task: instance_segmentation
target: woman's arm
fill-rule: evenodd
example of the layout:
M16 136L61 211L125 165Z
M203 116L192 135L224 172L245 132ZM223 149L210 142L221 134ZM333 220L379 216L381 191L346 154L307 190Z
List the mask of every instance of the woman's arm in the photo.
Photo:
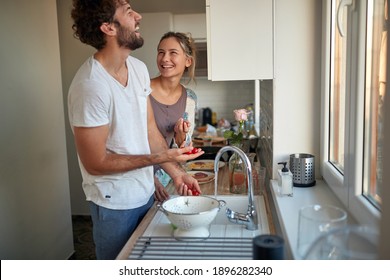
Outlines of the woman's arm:
M185 154L192 150L192 147L188 147L177 149L168 149L165 141L157 127L154 117L153 110L149 99L148 102L148 135L149 143L152 154L159 151L165 150L167 154L167 160L159 164L170 176L173 180L175 184L177 192L182 195L191 195L192 193L191 189L194 189L200 192L200 189L197 180L196 180L185 172L179 163L180 162L185 162L196 158L204 153L201 149L198 149L197 153L193 154Z

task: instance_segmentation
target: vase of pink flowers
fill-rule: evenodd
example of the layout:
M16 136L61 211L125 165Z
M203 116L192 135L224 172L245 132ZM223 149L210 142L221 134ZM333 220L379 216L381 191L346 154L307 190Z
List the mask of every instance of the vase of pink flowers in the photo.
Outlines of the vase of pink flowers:
M233 153L229 160L229 188L231 193L239 194L247 192L247 182L245 164L237 154ZM243 148L243 142L245 131L244 126L246 119L247 121L248 113L245 109L234 110L235 119L238 123L238 127L237 132L231 131L224 131L224 137L228 139L229 145L235 146L241 149Z

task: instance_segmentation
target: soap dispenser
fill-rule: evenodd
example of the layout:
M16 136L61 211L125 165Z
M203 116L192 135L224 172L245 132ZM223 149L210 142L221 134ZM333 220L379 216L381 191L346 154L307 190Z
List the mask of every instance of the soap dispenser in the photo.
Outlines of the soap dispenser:
M279 162L278 164L283 166L283 168L278 170L278 176L279 194L282 196L293 196L293 175L286 166L288 162Z

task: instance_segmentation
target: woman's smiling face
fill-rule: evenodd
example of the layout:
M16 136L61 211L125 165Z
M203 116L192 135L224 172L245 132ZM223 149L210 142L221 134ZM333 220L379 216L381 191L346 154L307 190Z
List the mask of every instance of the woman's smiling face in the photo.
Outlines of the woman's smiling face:
M192 60L185 53L183 49L177 39L173 37L169 37L161 41L158 48L157 60L157 64L160 72L163 77L168 77L178 75L182 76L186 68L190 66Z

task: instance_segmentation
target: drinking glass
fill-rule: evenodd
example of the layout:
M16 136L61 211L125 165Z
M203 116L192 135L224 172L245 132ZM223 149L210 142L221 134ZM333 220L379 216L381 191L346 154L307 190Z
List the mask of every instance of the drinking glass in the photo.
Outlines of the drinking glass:
M374 260L378 258L378 248L379 232L366 226L351 225L341 228L336 228L321 236L313 243L306 254L305 259L316 260Z
M318 237L328 232L333 229L346 226L347 224L347 213L342 209L332 205L309 205L301 208L299 212L298 229L298 237L297 248L299 257L303 259L309 248Z

